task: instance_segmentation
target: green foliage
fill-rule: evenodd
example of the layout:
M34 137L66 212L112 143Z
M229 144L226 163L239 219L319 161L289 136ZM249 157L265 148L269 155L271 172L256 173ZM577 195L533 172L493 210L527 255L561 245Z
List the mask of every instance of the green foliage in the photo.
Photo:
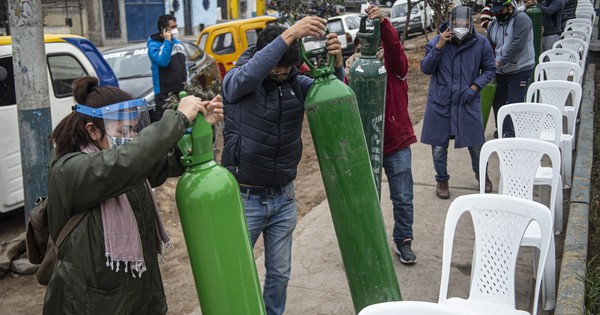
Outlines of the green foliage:
M222 85L220 80L214 80L206 89L201 86L202 85L186 83L184 86L184 91L186 91L188 95L193 95L198 97L203 100L211 100L217 95L221 93L221 87ZM175 109L179 104L179 98L176 94L172 94L166 99L165 106L166 108Z
M587 262L586 269L586 275L584 280L586 285L585 306L586 304L585 314L591 315L600 314L600 266L597 261L598 256L596 255L591 259Z
M291 25L305 16L314 15L318 15L324 18L336 15L336 5L343 5L344 0L287 0L278 5L278 10L281 16L280 22L287 22Z

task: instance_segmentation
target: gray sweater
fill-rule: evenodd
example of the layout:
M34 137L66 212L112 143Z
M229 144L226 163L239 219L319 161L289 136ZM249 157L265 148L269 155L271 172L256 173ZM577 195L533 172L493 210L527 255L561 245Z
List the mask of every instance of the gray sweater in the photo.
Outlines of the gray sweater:
M495 61L501 65L496 70L496 74L510 74L533 69L535 64L535 53L533 43L533 32L532 23L529 17L523 12L518 10L514 10L512 15L507 22L501 23L497 20L492 21L488 27L487 33L487 37L495 51Z

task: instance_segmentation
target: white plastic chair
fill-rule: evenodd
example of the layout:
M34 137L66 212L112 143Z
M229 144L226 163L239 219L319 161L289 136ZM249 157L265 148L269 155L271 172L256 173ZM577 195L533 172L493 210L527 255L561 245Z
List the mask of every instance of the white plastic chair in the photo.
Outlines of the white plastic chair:
M588 43L580 39L574 38L564 38L566 39L561 39L557 41L553 44L553 48L565 48L570 49L576 52L580 56L580 60L579 64L582 69L582 72L585 72L585 65L588 49Z
M561 61L577 63L579 66L580 60L579 54L570 49L562 48L554 48L548 50L541 53L539 57L539 63L542 63L556 61Z
M535 67L534 74L534 81L556 80L560 80L576 82L576 83L581 84L581 69L577 63L570 62L564 61L553 61L549 62L540 63Z
M413 315L476 315L479 313L470 312L463 309L447 305L428 302L414 301L394 301L392 302L386 302L370 305L361 310L358 315L396 315L400 314Z
M503 122L508 115L512 120L516 138L528 138L542 140L554 144L558 149L560 146L560 141L562 134L562 115L555 106L541 103L515 103L502 106L498 112L498 121ZM562 233L563 219L563 193L557 188L562 187L562 177L560 174L562 167L558 162L550 167L538 165L535 175L534 185L540 186L540 200L549 207L554 214L554 229L556 235ZM559 170L558 186L554 187L554 165ZM541 186L547 186L550 194L546 196ZM499 136L502 136L502 126L499 126ZM502 194L502 184L498 188L498 193ZM554 188L557 193L552 193ZM482 191L480 186L480 190L482 193L486 190Z
M591 38L591 33L586 32L579 30L566 30L561 33L560 39L571 38L575 38L580 39L584 41L589 45Z
M533 192L537 171L544 156L548 156L552 164L548 175L551 182L550 205L549 209L554 219L556 215L555 204L557 194L563 194L560 188L560 152L555 145L538 139L518 138L509 138L507 139L497 139L485 142L481 149L480 164L485 166L479 170L484 169L492 153L496 153L498 157L501 176L499 187L501 194L513 196L526 199L533 200ZM552 239L545 266L543 282L542 299L544 310L551 310L555 308L556 292L556 272L554 239ZM541 233L538 226L531 224L527 229L521 242L521 246L532 246L539 249L541 245ZM536 262L537 258L534 258L534 271L537 266ZM486 190L480 190L482 194Z
M567 21L565 25L565 28L571 24L578 23L584 23L589 25L592 26L592 22L590 19L584 18L572 18Z
M573 22L570 20L571 23L566 23L564 31L569 31L573 30L580 31L587 33L589 33L591 38L592 29L592 25L588 23L582 22L577 23ZM588 39L588 43L589 45L589 41Z
M581 85L573 82L554 80L545 81L533 82L528 88L526 102L543 103L556 106L563 114L567 121L566 128L561 137L560 147L562 154L562 162L563 160L562 171L563 182L566 187L571 187L572 161L572 152L575 148L576 122L582 95Z
M527 312L515 309L515 270L517 257L522 237L532 221L538 222L542 236L536 281L533 299L532 314L537 314L537 307L543 270L552 239L551 227L552 223L550 212L546 206L533 201L511 196L492 194L462 195L454 200L450 206L446 218L444 231L442 273L440 287L439 303L459 307L482 314L531 314ZM464 212L469 212L472 218L475 232L475 244L470 291L468 299L454 298L447 298L454 235L458 220Z
M576 18L581 18L590 20L591 24L593 24L596 17L596 15L595 11L579 10L581 11L576 11L575 14Z

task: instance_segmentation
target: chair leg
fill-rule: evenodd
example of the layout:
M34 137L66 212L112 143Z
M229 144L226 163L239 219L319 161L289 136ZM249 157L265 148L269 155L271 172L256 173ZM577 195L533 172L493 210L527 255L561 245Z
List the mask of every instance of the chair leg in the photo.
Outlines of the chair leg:
M555 235L561 234L563 230L563 193L562 189L557 189L555 205L554 216L554 231ZM559 178L558 186L562 188L562 178L563 177Z
M571 187L572 167L572 143L565 141L565 142L561 151L561 157L562 163L561 170L563 181L564 186L563 188L567 189Z
M548 311L555 309L556 297L556 265L555 248L554 239L552 236L550 247L546 261L542 281L542 300L543 310Z

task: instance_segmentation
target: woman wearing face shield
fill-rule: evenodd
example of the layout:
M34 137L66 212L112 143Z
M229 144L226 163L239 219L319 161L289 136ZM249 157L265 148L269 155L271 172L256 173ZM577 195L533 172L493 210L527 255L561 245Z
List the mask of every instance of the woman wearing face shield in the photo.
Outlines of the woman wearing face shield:
M426 51L421 63L422 72L431 76L423 127L421 141L432 146L432 155L437 185L436 196L442 199L448 199L450 195L448 182L450 177L447 170L447 152L450 139L454 139L454 148L468 147L475 178L479 181L479 158L481 147L485 141L479 91L494 77L495 63L492 49L486 38L475 32L469 7L460 5L452 9L451 18L446 27L426 45ZM486 176L486 192L492 191L492 184Z
M99 87L97 78L85 77L75 81L73 93L76 103L74 111L60 122L49 137L53 150L51 157L48 187L48 215L50 235L54 240L70 217L79 213L84 213L81 220L65 240L57 253L58 261L50 280L44 302L44 314L166 314L167 306L158 263L158 256L169 241L159 216L151 188L162 184L168 177L180 175L184 170L179 162L180 155L173 148L194 119L206 119L211 125L223 119L220 97L207 102L191 96L182 99L177 111L166 110L162 120L150 125L144 99L132 99L130 95L115 87ZM198 112L203 113L205 118L197 117Z

